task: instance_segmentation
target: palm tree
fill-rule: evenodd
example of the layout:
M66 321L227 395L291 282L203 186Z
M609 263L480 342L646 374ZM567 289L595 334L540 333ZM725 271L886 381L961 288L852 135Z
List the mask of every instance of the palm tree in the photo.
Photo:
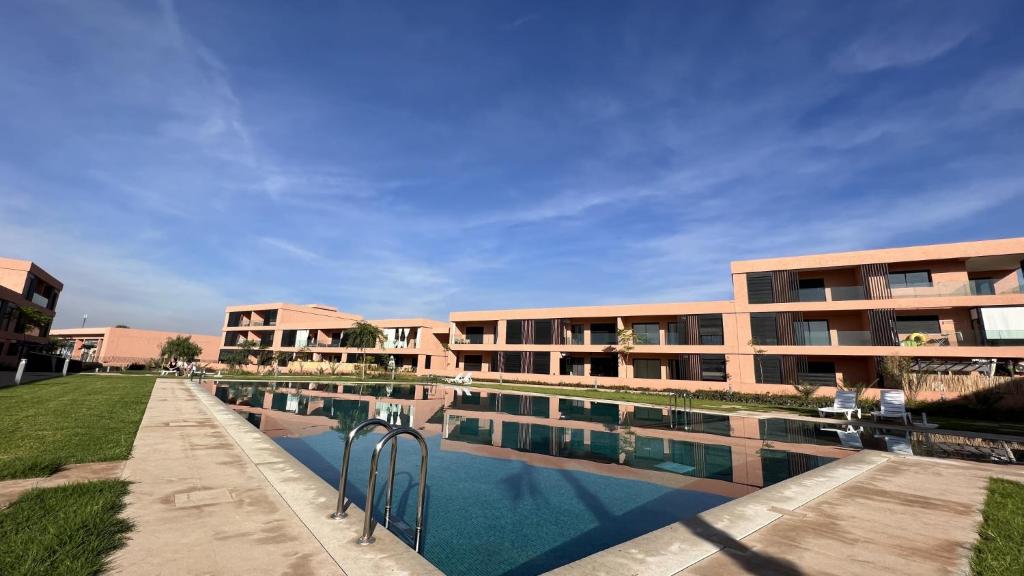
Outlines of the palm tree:
M357 321L353 326L346 331L346 337L351 346L360 350L361 358L361 378L365 379L366 367L366 357L365 350L368 348L375 348L384 343L386 338L382 330L376 326L368 322L362 321Z

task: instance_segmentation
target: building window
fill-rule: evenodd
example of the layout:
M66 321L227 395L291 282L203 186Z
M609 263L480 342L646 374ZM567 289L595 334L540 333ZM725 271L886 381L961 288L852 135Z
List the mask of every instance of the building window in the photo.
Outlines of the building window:
M918 316L896 316L896 328L898 334L910 334L914 333L933 334L937 334L941 333L939 317L936 315L922 315Z
M635 358L633 361L634 378L651 379L661 379L661 364L659 359L653 359Z
M748 298L749 304L769 304L774 302L772 282L772 277L771 273L749 273L746 275Z
M908 288L933 287L931 272L926 270L924 271L916 271L894 272L889 272L889 283L891 288Z
M566 355L561 357L560 362L560 375L584 376L584 361L583 357L577 356L568 356Z
M759 354L754 356L755 370L755 381L758 383L763 383L782 384L782 360L780 356Z
M508 320L506 323L506 344L523 344L523 331L522 320Z
M726 359L724 355L700 355L701 375L701 380L706 381L717 381L722 382L726 381Z
M633 323L632 328L635 338L635 345L660 345L659 323Z
M698 316L700 344L705 345L724 345L724 334L723 319L721 314L706 314Z
M617 329L615 323L595 323L591 325L591 345L612 345L617 344Z
M809 361L807 364L807 371L799 375L799 379L804 382L816 384L824 386L835 386L837 380L835 363L831 361Z
M255 334L259 337L259 345L267 347L271 347L273 344L274 332L259 332Z
M683 344L680 333L680 322L670 322L667 324L666 337L666 344L671 345L679 345Z
M482 355L465 355L463 362L463 367L465 371L474 371L478 372L482 370Z
M805 345L816 345L827 346L831 345L829 325L827 320L810 320L801 322L794 322L795 335L798 344Z
M752 313L750 317L753 342L758 345L778 345L778 336L777 319L775 313Z
M484 344L484 328L481 326L474 326L472 327L467 327L465 334L467 340L469 344Z
M522 354L519 352L503 352L503 358L504 362L503 371L509 373L522 373Z
M240 326L241 316L241 312L231 312L228 314L227 327L236 327Z
M584 345L584 326L581 324L572 324L571 327L571 345Z
M826 301L825 280L820 278L799 279L799 302L811 302Z
M538 352L533 355L533 359L532 374L550 374L550 353L546 352Z
M286 330L282 332L282 336L281 347L296 347L297 331L295 330Z
M591 358L591 375L603 377L618 377L618 360L617 356L611 355L607 356L603 355L593 355Z
M549 345L553 343L552 337L553 335L553 331L552 320L536 320L534 323L534 336L532 344Z
M995 284L995 280L992 278L974 278L970 280L970 291L972 295L996 295Z
M264 325L269 326L275 326L277 318L277 310L269 310L262 313L264 321Z

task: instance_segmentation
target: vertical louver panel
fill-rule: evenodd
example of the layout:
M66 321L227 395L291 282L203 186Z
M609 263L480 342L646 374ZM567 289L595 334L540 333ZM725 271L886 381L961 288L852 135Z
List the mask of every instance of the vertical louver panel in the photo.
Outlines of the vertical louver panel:
M891 291L888 278L889 273L888 268L888 264L869 264L861 265L860 270L864 285L865 293L866 298L871 300L888 299L892 297Z
M769 304L774 302L772 273L749 273L746 275L748 298L749 304Z
M876 346L895 346L899 345L899 338L897 333L895 313L893 309L877 309L868 311L869 327L872 344Z
M779 312L777 316L778 344L790 346L798 344L794 323L802 321L802 313L796 312Z
M774 302L778 303L785 302L790 302L798 300L799 282L797 271L792 270L784 270L780 271L773 271L771 275L774 297Z
M686 315L686 344L691 345L696 345L700 343L700 323L698 315Z
M522 320L522 338L523 336L522 344L534 344L535 340L534 338L535 330L535 320Z

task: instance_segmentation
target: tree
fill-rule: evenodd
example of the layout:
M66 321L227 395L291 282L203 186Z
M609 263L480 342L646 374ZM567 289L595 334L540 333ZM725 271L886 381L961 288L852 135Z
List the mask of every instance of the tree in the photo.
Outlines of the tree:
M240 341L237 345L244 360L243 363L248 366L251 356L252 358L259 348L259 344L255 341L250 339Z
M130 326L122 324L119 324L114 327L116 328L130 329Z
M201 355L203 350L197 343L193 342L190 336L183 336L179 335L167 339L162 346L160 352L161 356L164 360L175 358L189 362L196 360Z
M619 329L617 332L617 345L616 349L624 366L629 364L629 359L635 348L635 346L646 343L645 339L642 335L636 334L632 329Z
M45 329L49 327L52 320L51 316L33 307L22 306L18 308L19 325L23 328L20 330L22 337L22 344L19 351L19 359L24 358L25 348L24 343L29 330L37 329L42 333Z
M386 337L381 329L371 323L363 321L357 321L352 327L347 330L345 335L351 346L360 350L361 357L361 377L365 379L366 369L366 357L365 350L368 348L375 348L382 344L386 341Z

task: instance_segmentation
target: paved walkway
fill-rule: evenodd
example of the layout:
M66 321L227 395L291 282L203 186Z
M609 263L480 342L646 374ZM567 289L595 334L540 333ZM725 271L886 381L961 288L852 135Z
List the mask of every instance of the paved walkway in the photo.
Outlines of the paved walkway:
M23 493L33 488L49 488L71 483L108 479L118 479L121 475L126 461L106 462L78 464L69 465L56 474L47 477L39 478L9 480L0 482L0 509L5 508L19 497Z
M796 509L741 540L726 539L721 542L722 550L678 573L682 575L731 575L735 574L844 576L889 574L916 575L967 574L970 551L977 537L977 528L989 478L996 475L1024 482L1024 471L1020 467L920 458L893 458L851 481Z
M327 519L337 493L227 407L185 380L158 379L123 476L134 483L125 514L137 524L128 545L113 557L114 574L176 575L187 574L235 575L268 574L318 575L407 574L438 574L433 567L381 527L375 533L378 543L364 548L353 543L362 521L362 512L352 505L348 519L342 522Z

